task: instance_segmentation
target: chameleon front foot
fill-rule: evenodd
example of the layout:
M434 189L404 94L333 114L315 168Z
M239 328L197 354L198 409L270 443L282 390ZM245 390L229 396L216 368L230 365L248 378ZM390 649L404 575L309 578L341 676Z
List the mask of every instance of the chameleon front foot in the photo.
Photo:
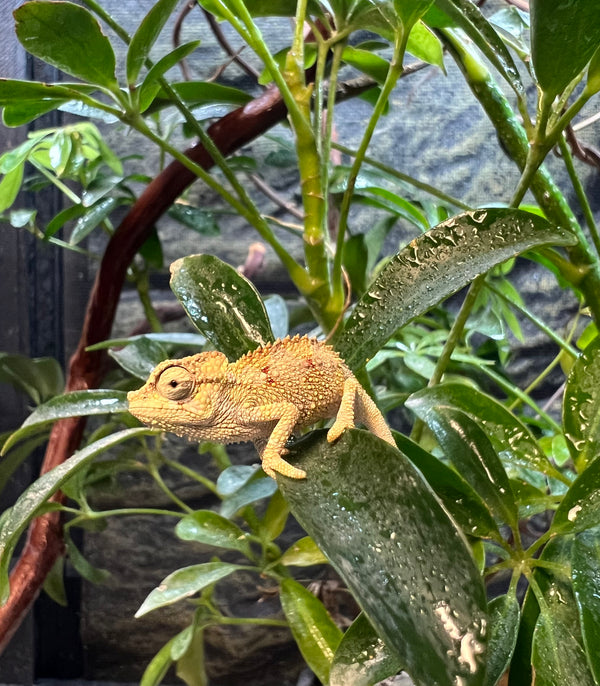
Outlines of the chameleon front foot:
M306 472L293 466L278 456L267 456L262 458L262 468L267 475L274 479L276 478L276 472L290 478L298 479L302 479L306 478Z

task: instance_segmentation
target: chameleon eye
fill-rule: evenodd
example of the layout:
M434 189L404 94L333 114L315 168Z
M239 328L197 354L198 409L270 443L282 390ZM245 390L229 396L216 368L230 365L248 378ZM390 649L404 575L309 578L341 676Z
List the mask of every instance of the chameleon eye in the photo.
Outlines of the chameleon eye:
M186 369L180 366L170 366L163 370L160 374L156 382L156 388L161 395L170 400L183 400L191 396L193 392L195 384L194 376Z

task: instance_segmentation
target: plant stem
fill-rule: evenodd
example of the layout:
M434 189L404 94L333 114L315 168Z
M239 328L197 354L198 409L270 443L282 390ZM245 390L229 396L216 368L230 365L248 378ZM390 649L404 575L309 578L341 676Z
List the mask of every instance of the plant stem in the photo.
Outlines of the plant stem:
M347 186L341 204L332 279L334 287L334 301L341 303L344 299L342 273L343 250L351 203L357 178L363 163L376 126L388 101L390 95L402 72L404 55L409 33L399 26L395 37L393 54L384 84L377 100L358 149L348 177Z
M153 332L161 332L163 329L162 324L153 306L149 293L149 282L147 270L138 269L133 262L131 268L137 292L144 311L145 316Z
M563 160L584 215L591 238L597 253L600 257L600 236L596 222L586 194L580 179L574 167L574 162L570 147L565 139L564 135L560 135L558 141Z

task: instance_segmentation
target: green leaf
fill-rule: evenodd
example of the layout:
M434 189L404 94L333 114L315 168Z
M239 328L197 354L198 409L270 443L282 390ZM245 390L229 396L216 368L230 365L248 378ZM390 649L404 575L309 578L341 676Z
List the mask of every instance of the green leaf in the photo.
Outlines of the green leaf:
M24 163L21 163L5 175L0 182L0 212L3 212L12 206L16 199L20 190L23 179L24 169Z
M238 565L221 562L208 562L179 569L167 576L147 597L134 616L138 618L151 611L174 603L191 596L231 574L235 571L242 568Z
M157 95L161 87L158 81L166 72L188 56L192 52L199 47L201 41L197 40L182 44L156 62L148 72L141 85L139 91L140 112L144 112L150 105L155 96Z
M209 236L215 236L220 234L220 230L213 213L207 210L179 202L175 202L167 212L168 215L185 226L192 229L202 235Z
M151 49L179 0L158 0L142 20L132 38L128 49L126 61L126 71L127 81L130 86L134 86L141 68L148 57Z
M349 430L334 445L327 442L324 431L314 431L290 449L290 460L307 471L307 479L295 480L279 477L280 488L290 503L292 513L325 554L346 583L381 638L395 652L417 686L452 686L460 676L465 686L482 685L485 668L485 645L486 601L480 575L465 539L416 469L403 454L371 434L360 430ZM469 645L468 658L460 648Z
M509 675L509 686L531 686L533 681L531 662L532 643L534 630L539 616L539 605L534 594L529 586L526 591L521 610L521 619L518 630L517 640L510 666Z
M209 510L199 510L185 517L179 521L175 529L176 535L182 540L198 542L207 545L237 550L247 556L251 555L250 545L246 533L235 524L216 513Z
M418 237L391 259L359 301L336 341L336 347L347 364L354 370L363 366L399 328L471 282L475 277L514 256L535 246L573 244L573 236L543 219L524 211L495 208L478 210L458 215Z
M342 53L342 57L343 61L361 71L376 80L378 83L383 84L386 78L390 66L388 61L382 57L370 51L350 46L346 46Z
M403 666L401 660L390 651L376 633L366 616L362 612L346 631L335 653L331 668L329 686L370 686L400 672Z
M492 397L464 384L458 383L444 383L434 387L425 389L412 395L407 404L432 409L437 406L453 407L466 413L480 424L506 467L531 469L550 476L556 476L557 470L550 462L527 426L522 422L503 405Z
M590 63L587 76L587 81L585 89L586 93L592 95L600 91L600 47L595 52Z
M531 0L530 5L531 29L531 57L537 80L542 89L552 96L560 94L566 87L585 67L600 44L600 2L596 0L572 0L567 3L555 3L542 0Z
M273 541L279 537L283 531L287 522L289 514L289 506L278 489L270 499L267 509L260 523L260 534L265 537L268 542Z
M519 604L514 596L505 595L493 599L489 604L490 626L490 632L488 650L488 659L485 686L495 686L505 672L509 664L516 645L520 618L520 611Z
M431 487L436 493L448 511L466 535L502 540L502 536L486 503L462 476L405 436L396 432L394 436L399 450L407 456L423 475Z
M140 681L140 686L159 686L166 675L170 667L174 661L171 655L171 649L177 638L176 636L166 643L152 659L144 672Z
M407 405L430 427L447 458L451 460L459 472L471 485L485 502L495 516L508 524L515 530L518 525L518 512L516 503L508 477L500 460L484 431L464 412L445 406L436 406L430 409L419 402L414 403L409 401Z
M115 57L109 40L102 32L98 23L91 13L79 6L69 2L50 2L43 0L34 0L24 4L14 12L17 37L26 50L33 55L71 75L89 83L104 86L112 90L117 90L118 86L115 75Z
M426 25L421 22L417 22L413 27L409 35L406 51L418 59L439 67L445 73L444 57L443 48L440 40Z
M189 686L209 686L209 680L206 674L205 666L204 647L204 632L202 627L195 627L190 641L185 652L181 656L177 657L176 675L181 679Z
M308 536L297 541L285 551L280 560L281 563L287 566L310 566L320 564L327 564L328 560L312 539Z
M137 377L145 381L155 366L168 357L166 350L161 343L145 336L142 337L119 350L109 350L109 354L124 370Z
M323 684L329 683L329 672L335 651L342 638L342 632L335 624L321 602L303 586L292 578L284 578L281 583L280 597L283 610L295 640L307 664Z
M48 505L49 498L55 494L65 482L99 455L126 440L154 433L146 428L136 428L121 431L99 440L78 451L66 461L42 476L24 491L3 519L0 531L0 604L5 604L9 594L8 569L13 551L21 535L31 520L41 514Z
M41 82L0 78L0 106L12 106L26 102L40 107L43 103L53 104L53 108L66 101L77 99L94 92L98 88L83 84L62 82L58 84L49 84Z
M50 598L63 607L67 607L68 603L64 581L64 558L61 554L57 559L44 581L43 585L43 589Z
M239 89L210 82L188 81L170 84L179 96L191 109L201 105L221 103L242 106L252 99L250 95ZM175 105L162 89L157 94L152 104L148 107L147 112L151 113L165 107Z
M269 477L258 475L250 480L229 496L225 497L221 505L220 514L224 517L228 518L232 517L243 507L273 495L277 489L277 485L275 481Z
M0 383L8 383L27 393L37 405L62 392L64 385L64 378L62 370L58 362L53 358L46 357L40 358L30 358L16 354L0 354Z
M582 532L576 536L573 545L571 561L573 586L580 617L584 645L586 649L589 665L596 681L600 683L600 654L598 650L600 643L600 534L599 529Z
M131 199L123 197L107 197L100 200L86 211L77 221L73 229L69 238L70 245L77 245L85 238L100 224L120 205L131 204Z
M272 341L273 337L264 305L252 283L237 272L234 268L211 255L194 255L177 260L171 266L171 288L198 329L221 351L231 360L237 359L248 351Z
M434 0L394 0L394 7L405 28L411 28L427 11L432 4Z
M580 471L591 461L597 458L600 454L600 337L597 337L588 345L575 362L568 377L564 394L563 407L563 422L565 435L576 467Z
M109 339L87 347L87 351L99 350L113 347L130 345L135 342L144 339L150 340L160 344L195 349L201 349L206 343L206 338L199 334L185 333L178 333L160 332L158 333L150 333L137 335L125 338Z
M47 441L47 433L45 432L41 435L36 436L5 452L0 460L0 492L3 491L12 475L34 450ZM0 440L0 447L4 446ZM6 434L3 438L7 438Z
M98 568L92 565L82 554L69 536L66 534L65 539L66 548L69 561L78 574L91 583L96 584L106 584L111 577L111 573L107 570Z
M274 338L283 338L289 334L289 315L287 306L285 301L279 294L273 294L268 296L263 300Z
M576 533L600 525L600 459L596 459L578 476L564 496L555 514L551 527L552 531L564 533Z
M2 454L4 454L19 441L36 432L45 424L67 417L95 415L119 412L126 412L128 408L125 392L106 389L98 389L70 392L53 398L47 402L37 407L31 415L25 420L20 428L12 434L3 447Z
M483 15L477 6L469 0L437 0L436 5L450 17L467 35L483 53L500 73L518 96L525 96L525 90L517 67L506 45L489 22Z

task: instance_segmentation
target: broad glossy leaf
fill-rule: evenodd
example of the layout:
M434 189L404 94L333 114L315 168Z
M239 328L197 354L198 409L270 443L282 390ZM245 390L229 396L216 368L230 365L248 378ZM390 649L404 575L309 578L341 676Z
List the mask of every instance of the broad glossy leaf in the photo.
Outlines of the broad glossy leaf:
M334 445L327 442L324 431L314 431L290 449L290 460L307 471L307 479L295 480L279 477L279 483L295 517L323 551L347 584L381 638L397 654L416 685L452 686L459 675L466 686L483 683L485 658L484 632L486 603L482 582L466 540L416 469L403 454L371 434L360 430L349 430ZM468 656L460 646L469 646Z
M362 612L346 631L336 651L331 668L329 686L370 686L400 672L402 668L402 661L390 651L376 633L366 616Z
M219 227L212 212L195 206L176 202L169 209L167 213L169 216L178 221L185 226L192 229L202 235L211 236L219 235L220 231Z
M170 84L182 100L191 108L207 104L224 103L239 106L246 104L251 99L250 95L239 89L210 82L190 81ZM175 105L165 92L160 90L152 103L148 108L146 112L151 113L167 106Z
M277 483L269 477L255 477L249 481L240 488L235 493L224 499L221 505L220 514L224 517L228 518L232 517L243 507L273 495L277 489Z
M135 614L136 618L156 609L169 605L191 596L231 574L241 566L218 561L199 564L178 569L166 577L148 596Z
M39 431L40 427L47 423L68 417L104 414L119 412L126 412L128 408L125 392L106 389L99 389L95 390L76 391L57 396L36 408L23 423L20 429L14 432L4 445L2 455L19 441Z
M579 534L574 538L571 558L573 586L578 607L582 629L583 640L587 653L589 665L597 682L600 682L600 653L598 649L600 645L600 532L597 528Z
M481 428L465 413L446 406L437 406L430 409L418 403L410 403L409 407L426 423L435 436L446 456L483 499L495 516L507 523L514 529L518 524L518 511L508 477L500 460L488 438Z
M126 74L129 85L134 85L142 67L166 22L177 4L178 0L158 0L151 8L147 15L143 18L133 36L129 45L126 61Z
M436 5L457 23L465 32L502 75L518 96L524 96L525 90L517 67L507 47L494 28L483 15L477 5L467 0L437 0Z
M48 504L48 499L56 493L66 481L102 453L127 440L155 433L145 428L135 428L121 431L99 440L89 445L77 452L65 462L43 475L28 488L24 491L3 519L0 531L0 604L5 603L9 593L8 580L8 569L14 548L29 522L40 514Z
M122 205L131 204L131 199L126 197L120 197L110 196L102 199L88 209L77 221L74 226L69 238L70 245L77 245L82 241L114 211L118 206Z
M292 578L286 578L281 582L280 593L281 604L295 640L306 662L322 683L326 685L329 681L329 672L335 651L342 638L342 632L336 625L321 602L303 586Z
M110 339L87 347L86 350L90 351L122 346L126 346L143 339L150 340L165 345L194 348L200 351L206 343L206 338L199 334L185 333L177 333L162 332L158 333L150 333L137 335L125 338Z
M194 255L177 260L171 266L171 288L198 329L221 351L231 360L235 360L250 350L272 341L273 337L264 305L258 293L250 281L241 275L232 267L212 255Z
M88 95L97 90L95 87L77 83L67 83L49 84L41 82L17 80L0 78L0 106L10 106L27 102L38 104L48 101L57 101L57 106L62 102L78 98L83 95Z
M22 163L3 176L0 182L0 212L3 212L12 206L16 199L20 190L23 179L24 169L24 163Z
M538 82L542 89L551 95L558 95L583 70L600 44L600 0L573 0L563 3L556 3L545 0L531 0L530 4L532 57L532 62Z
M420 471L465 534L498 540L502 539L501 534L487 505L472 487L455 471L402 434L394 433L394 437L399 448Z
M249 556L251 552L247 534L234 523L214 512L209 510L198 510L180 520L175 529L176 534L181 540L193 541L208 545L241 551L244 555Z
M419 59L439 67L445 74L444 55L442 45L439 39L426 25L421 22L417 22L413 27L409 35L407 47L407 52Z
M389 68L389 61L378 55L370 51L350 46L346 46L343 51L342 56L343 61L375 79L378 83L383 84L387 76Z
M309 566L319 564L327 564L328 560L313 540L308 536L297 540L281 557L281 563L287 566Z
M482 209L456 216L415 239L392 258L357 304L336 342L336 347L351 369L361 368L398 329L415 317L421 315L489 269L530 248L545 245L565 245L573 243L573 236L543 219L524 211L507 209Z
M33 55L71 75L91 84L98 84L114 90L118 87L115 75L115 56L109 40L102 32L98 23L91 13L82 7L69 2L50 2L43 0L34 0L24 4L14 12L17 37L26 50Z
M499 402L490 396L470 386L458 383L443 383L431 388L424 389L412 395L408 403L409 408L415 403L424 408L433 408L437 406L453 407L466 413L480 424L500 457L506 465L535 470L550 476L555 475L557 470L550 462L527 426Z
M155 366L168 357L165 349L161 343L148 337L143 336L130 344L118 350L109 350L109 355L125 370L136 377L145 381Z
M563 400L563 421L565 434L576 466L579 470L583 469L588 463L600 456L600 337L597 337L588 345L575 362L568 377Z
M509 686L531 686L533 678L531 663L532 641L535 628L539 615L539 606L531 587L527 587L521 610L521 618L518 630L517 640L510 665L509 674Z
M485 686L495 686L508 667L516 644L520 617L520 610L518 602L514 596L499 596L489 603L490 627L490 632L488 648L488 659Z
M552 524L552 531L564 533L575 533L600 525L600 459L596 459L577 478L564 496L555 514Z

